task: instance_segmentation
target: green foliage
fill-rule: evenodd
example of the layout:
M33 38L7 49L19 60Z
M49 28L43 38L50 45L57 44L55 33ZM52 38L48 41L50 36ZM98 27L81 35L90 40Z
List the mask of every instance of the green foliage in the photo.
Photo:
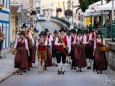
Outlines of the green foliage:
M88 6L98 1L101 1L99 0L79 0L80 4L80 7L83 12L85 12L86 9L88 9Z

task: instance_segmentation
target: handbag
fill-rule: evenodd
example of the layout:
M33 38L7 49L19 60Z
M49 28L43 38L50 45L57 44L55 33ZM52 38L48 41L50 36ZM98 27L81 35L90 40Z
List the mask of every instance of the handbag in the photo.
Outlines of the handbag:
M109 52L109 48L106 46L102 46L101 49L102 52Z
M11 52L14 56L17 52L17 49L13 48L11 48ZM21 43L23 39L20 39L22 40L18 43L17 48L18 48L20 43Z

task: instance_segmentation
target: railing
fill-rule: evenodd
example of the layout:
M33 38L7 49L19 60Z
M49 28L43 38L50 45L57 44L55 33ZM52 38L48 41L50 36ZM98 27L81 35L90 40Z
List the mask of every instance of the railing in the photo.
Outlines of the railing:
M64 24L69 28L70 28L70 23L64 19L63 18L55 17L51 17L51 19L57 20Z

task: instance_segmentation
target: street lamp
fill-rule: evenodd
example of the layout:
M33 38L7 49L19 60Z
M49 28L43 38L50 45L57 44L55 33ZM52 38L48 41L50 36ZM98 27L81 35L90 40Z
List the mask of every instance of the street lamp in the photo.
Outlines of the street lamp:
M72 18L72 25L74 22L73 18L74 12L74 2L72 0L72 13L73 11Z

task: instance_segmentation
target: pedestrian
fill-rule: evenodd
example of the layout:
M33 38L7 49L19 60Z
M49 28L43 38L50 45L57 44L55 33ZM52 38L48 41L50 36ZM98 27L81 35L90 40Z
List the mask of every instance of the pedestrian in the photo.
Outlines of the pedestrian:
M56 52L57 56L58 70L58 74L62 74L60 73L64 74L65 72L65 65L66 61L67 49L66 51L67 45L67 41L66 30L63 28L62 27L60 31L59 31L61 35L62 36L58 36L58 39L57 37L54 44L57 46L57 51ZM62 62L61 64L61 60L62 58Z
M2 58L1 54L3 45L3 43L5 36L4 38L4 34L1 29L1 25L0 28L0 58Z
M74 52L75 60L76 62L77 72L82 72L81 68L83 68L87 66L86 59L85 47L83 43L83 39L82 32L79 28L77 34L78 32L78 35L76 39L76 44Z
M14 46L14 48L18 51L16 53L14 63L15 61L15 68L19 68L19 72L21 76L22 75L22 71L23 71L28 68L28 56L30 56L28 45L28 42L26 38L25 33L24 31L21 31L19 35L19 37L20 38L16 39Z
M45 67L45 63L47 59L47 38L46 40L44 32L42 32L38 35L40 35L40 37L37 41L36 44L38 57L38 72L42 73L44 71Z
M95 66L97 67L95 67L97 71L98 75L99 73L102 74L102 71L107 69L107 62L105 52L102 52L101 50L101 46L102 48L104 44L105 46L104 42L105 44L103 37L102 39L102 35L101 31L98 31L96 39L94 42L94 52L95 62Z

